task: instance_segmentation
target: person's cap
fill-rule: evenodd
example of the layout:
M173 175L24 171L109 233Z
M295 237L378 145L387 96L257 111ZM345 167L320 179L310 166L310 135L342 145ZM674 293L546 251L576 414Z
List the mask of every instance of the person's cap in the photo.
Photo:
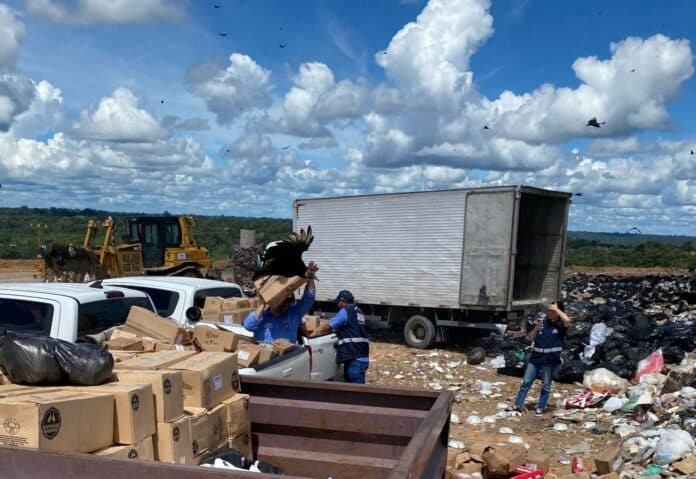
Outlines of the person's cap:
M347 290L343 290L338 293L338 294L336 298L333 302L333 303L337 303L342 300L350 303L354 302L354 298L351 292Z

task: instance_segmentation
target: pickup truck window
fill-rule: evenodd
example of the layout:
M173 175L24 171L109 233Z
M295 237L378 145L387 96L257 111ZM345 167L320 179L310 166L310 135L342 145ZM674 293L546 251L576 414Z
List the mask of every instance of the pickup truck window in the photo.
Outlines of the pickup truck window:
M242 297L242 292L237 288L230 288L223 287L219 288L214 288L204 289L197 291L194 297L194 306L201 308L203 308L206 297L214 296L218 296L224 298Z
M53 313L54 309L51 304L33 301L7 298L0 298L0 330L7 330L18 333L47 336L50 335Z
M164 317L168 317L172 315L179 300L179 293L174 292L161 289L128 284L113 284L111 285L137 290L148 294L152 300L159 315Z
M125 297L119 298L106 299L99 301L81 304L78 306L78 338L91 334L96 334L112 327L124 324L130 310L131 306L139 306L152 311L152 307L146 297Z

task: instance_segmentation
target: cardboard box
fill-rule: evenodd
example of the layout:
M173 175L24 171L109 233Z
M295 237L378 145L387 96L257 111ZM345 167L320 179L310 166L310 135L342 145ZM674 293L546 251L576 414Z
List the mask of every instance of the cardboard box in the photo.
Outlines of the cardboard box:
M489 473L496 474L509 474L525 462L526 456L526 450L523 444L519 444L479 442L469 446L470 456L477 462L484 462Z
M273 350L279 355L284 354L294 349L295 349L296 345L285 339L276 339L272 344Z
M171 369L182 371L184 387L184 406L211 408L217 405L222 401L234 395L234 375L238 372L237 353L228 353L203 352L177 363L171 365Z
M239 336L233 332L222 330L214 326L205 324L197 324L194 330L194 341L199 348L204 351L221 352L225 351L229 352L236 351L239 340Z
M203 408L186 408L185 411L189 418L191 427L191 431L192 453L195 458L210 452L210 443L211 437L209 419L207 410Z
M112 339L108 340L104 343L106 347L109 351L134 351L141 352L145 349L141 340L137 338L125 338L121 337L121 338Z
M183 381L181 371L164 370L156 371L115 371L115 376L120 383L131 384L147 384L151 385L154 398L155 410L155 416L158 423L170 422L184 414L183 395Z
M277 356L277 352L273 349L273 345L269 343L260 343L259 346L259 354L258 363L263 363Z
M154 352L165 351L185 351L197 353L198 351L196 347L193 343L185 344L173 344L161 342L154 342Z
M155 456L156 460L164 462L171 462L181 464L193 464L193 455L191 435L191 426L189 417L185 415L172 422L157 424L157 433L155 439Z
M524 465L528 468L534 470L541 470L545 473L550 473L550 468L551 463L549 457L539 453L532 452L528 452L525 461Z
M180 351L168 350L149 353L144 353L128 360L123 361L115 365L115 369L128 370L154 370L165 369L172 365L195 355L196 353L192 351Z
M239 434L235 436L228 439L228 447L235 449L242 453L246 458L254 460L252 446L251 433L247 431Z
M53 451L74 452L84 453L102 449L111 445L113 438L113 421L103 419L114 417L114 398L107 394L92 394L80 392L54 391L41 394L24 395L2 398L0 404L0 445L5 446L34 448Z
M603 475L598 477L598 479L619 479L619 477L618 473L614 472L611 472L613 473ZM682 472L683 474L683 470L678 472Z
M249 299L245 298L236 297L234 298L228 298L224 300L220 310L227 311L243 309L248 309L252 308L252 303Z
M125 331L119 327L112 332L110 338L109 336L109 340L124 339L140 339L136 334L126 331Z
M223 323L227 325L243 325L244 321L249 314L254 309L248 308L244 308L242 309L238 309L227 311L222 311L217 313L216 320Z
M249 409L249 400L250 396L247 394L241 394L239 393L226 400L220 405L225 408L226 437L233 437L242 432L251 430L251 417Z
M613 446L603 450L594 456L595 466L598 474L608 474L617 471L624 462L620 456L620 446Z
M258 344L245 343L239 347L237 354L238 359L239 367L246 368L250 367L258 363L262 348Z
M220 311L225 300L224 298L217 296L209 296L205 298L203 310Z
M476 476L470 473L463 471L458 471L448 466L445 473L445 479L482 479L482 474L476 475Z
M137 354L136 352L128 351L109 351L112 356L114 360L115 368L117 363L120 363L129 359L130 359L134 358Z
M227 420L228 414L228 405L223 403L210 410L207 412L208 422L209 447L211 451L216 451L226 446L229 437ZM250 431L250 423L249 428L245 431Z
M114 436L113 440L115 444L126 445L135 444L156 433L155 403L151 384L129 384L116 382L103 385L77 388L70 388L86 392L94 392L110 394L114 397Z
M269 307L275 307L281 304L288 296L307 282L307 279L297 276L288 278L281 276L266 276L256 280L254 284L258 294L265 302Z
M126 322L121 330L135 334L139 337L150 338L175 344L181 343L184 338L185 331L179 324L172 320L158 316L158 315L144 308L136 306L132 306L129 312Z
M696 456L690 456L678 462L672 464L673 468L679 472L685 475L692 475L696 474Z
M307 330L308 334L312 334L319 329L321 323L321 319L319 316L309 315L304 315L304 323Z
M454 467L456 457L462 452L460 451L462 450L449 447L448 450L447 457L447 461L446 463L448 467Z
M149 436L136 444L115 446L102 449L93 453L95 455L120 459L127 459L148 460L155 461L154 450L153 436Z

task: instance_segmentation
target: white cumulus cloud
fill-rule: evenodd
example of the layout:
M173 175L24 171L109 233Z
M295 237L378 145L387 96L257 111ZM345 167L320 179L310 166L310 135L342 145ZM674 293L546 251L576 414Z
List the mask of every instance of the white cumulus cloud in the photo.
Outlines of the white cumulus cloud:
M185 2L181 0L78 0L72 9L69 2L58 0L25 0L26 7L30 13L48 18L54 22L81 24L101 24L154 23L176 21L182 20L185 16Z

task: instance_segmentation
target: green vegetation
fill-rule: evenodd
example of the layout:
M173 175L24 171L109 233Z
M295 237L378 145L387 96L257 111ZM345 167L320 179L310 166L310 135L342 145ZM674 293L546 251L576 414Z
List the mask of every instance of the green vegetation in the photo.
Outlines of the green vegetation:
M568 236L566 264L581 266L671 267L696 268L696 239L691 237L581 232L570 232ZM36 225L42 225L45 239L49 240L82 244L88 218L102 220L112 215L117 225L116 238L120 237L126 217L139 215L139 213L110 212L91 209L74 209L56 208L38 209L24 206L19 208L0 208L0 258L7 259L34 258L38 244ZM209 248L214 259L226 259L230 254L233 247L239 243L239 229L256 229L258 243L263 244L286 236L292 229L292 221L287 219L220 216L195 216L196 222L195 236L199 243ZM98 236L97 243L102 240Z

